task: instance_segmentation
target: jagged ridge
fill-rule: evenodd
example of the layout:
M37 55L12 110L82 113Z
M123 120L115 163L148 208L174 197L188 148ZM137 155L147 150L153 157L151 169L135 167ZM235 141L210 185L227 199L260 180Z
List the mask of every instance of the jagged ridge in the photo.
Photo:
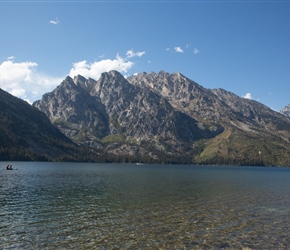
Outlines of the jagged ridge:
M170 74L162 71L158 73L142 73L125 79L118 71L111 71L102 74L98 81L78 76L73 79L68 77L52 92L44 95L41 101L36 101L33 105L43 111L58 128L74 141L82 145L89 145L103 151L120 155L148 156L152 159L160 159L160 155L184 159L188 162L203 163L248 164L264 164L268 165L277 164L283 165L288 164L289 160L281 155L287 156L289 148L290 128L290 120L282 115L257 102L241 98L230 92L220 89L211 90L206 89L179 73ZM253 140L258 143L254 148L244 145L250 145Z

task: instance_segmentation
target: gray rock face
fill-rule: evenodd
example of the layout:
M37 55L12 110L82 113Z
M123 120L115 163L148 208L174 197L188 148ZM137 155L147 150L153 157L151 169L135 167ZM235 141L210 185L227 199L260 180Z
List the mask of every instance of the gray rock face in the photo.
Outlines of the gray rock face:
M83 78L82 76L78 76L73 79L68 76L53 92L45 94L41 100L34 103L33 105L45 113L54 124L65 134L79 144L86 143L91 145L98 144L100 140L109 135L124 136L127 138L133 138L138 141L146 141L155 142L159 144L161 140L166 144L173 144L177 146L181 146L185 143L192 143L196 140L204 137L208 138L213 136L218 133L215 131L208 131L199 127L196 120L192 117L172 107L168 100L160 94L154 91L148 86L143 86L131 83L127 80L117 71L112 71L108 73L103 73L98 81Z
M163 71L156 73L141 73L125 79L118 71L111 71L102 74L98 81L78 76L73 79L68 77L53 91L44 95L42 99L32 104L45 113L54 125L75 142L82 145L88 145L118 155L148 155L152 158L158 158L160 152L173 156L175 155L193 157L193 156L204 157L208 154L214 159L219 153L225 157L230 151L225 140L234 140L240 136L245 140L252 140L256 135L260 138L275 138L278 144L290 140L290 120L286 117L257 102L245 99L223 89L210 90L203 87L179 73L170 74ZM247 154L243 150L243 155Z
M280 112L282 114L288 117L290 117L290 104L289 104L283 108Z
M91 79L87 80L80 76L79 76L74 79L67 77L53 92L43 95L42 101L35 102L33 105L42 111L48 116L52 123L58 127L64 134L76 141L80 138L81 141L91 144L93 142L97 140L97 138L105 136L109 133L108 126L108 118L105 111L105 107L101 102L99 96L91 96L89 91L91 88L90 84L94 81Z
M206 89L179 73L170 74L162 71L157 74L152 72L148 74L144 73L127 78L131 83L138 86L148 86L155 92L163 96L176 109L194 118L197 122L199 127L220 132L231 126L238 126L240 129L248 131L250 126L254 130L260 130L260 127L263 127L274 134L282 127L287 126L289 121L276 112L262 104L255 101L242 98L232 93L222 89Z

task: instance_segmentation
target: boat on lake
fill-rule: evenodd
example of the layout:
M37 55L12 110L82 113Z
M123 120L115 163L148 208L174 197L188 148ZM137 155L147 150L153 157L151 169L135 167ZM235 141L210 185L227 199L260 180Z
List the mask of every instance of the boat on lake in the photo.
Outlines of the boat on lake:
M12 165L7 165L6 170L13 170L13 169Z

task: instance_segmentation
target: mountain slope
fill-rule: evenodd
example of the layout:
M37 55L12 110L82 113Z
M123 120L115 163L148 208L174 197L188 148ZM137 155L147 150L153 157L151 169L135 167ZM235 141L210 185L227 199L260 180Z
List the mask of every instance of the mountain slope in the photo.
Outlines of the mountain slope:
M276 133L289 124L289 120L262 104L255 101L242 98L232 93L222 89L213 89L215 90L206 89L179 73L170 74L162 71L157 74L152 72L148 74L144 73L129 77L128 79L132 84L137 85L149 86L153 90L166 98L172 105L176 109L193 117L200 123L200 126L206 126L207 123L210 126L217 126L219 125L223 127L233 125L238 126L232 121L237 121L241 120L251 126L255 127L264 127L268 125L268 130L274 129Z
M0 156L0 160L52 160L61 157L66 157L70 158L70 155L76 152L76 146L56 128L52 125L47 117L41 112L24 101L15 97L0 89Z
M141 159L146 161L190 163L225 164L290 165L289 155L290 127L290 119L257 102L241 98L230 92L220 89L210 90L203 87L179 73L170 74L162 71L158 73L142 73L125 79L118 71L111 71L102 74L98 81L78 76L73 79L68 77L53 91L44 95L42 99L32 104L45 113L57 127L75 142L81 145L88 145L94 150L112 154L119 159L128 160L127 155L137 161Z
M284 116L274 111L262 104L255 101L242 98L232 93L222 89L216 89L212 90L206 89L179 73L169 74L162 71L157 74L153 72L148 74L144 73L129 77L128 80L135 85L149 86L154 91L161 94L177 109L193 117L197 120L200 127L213 128L223 128L223 132L205 143L201 141L195 144L195 151L199 153L195 158L195 162L215 164L218 162L228 164L237 164L282 165L289 165L290 120Z
M34 106L41 110L50 118L51 122L55 125L65 134L70 138L76 141L80 140L84 143L91 144L98 139L108 135L108 118L106 114L104 105L100 102L100 98L96 96L91 96L89 92L87 92L86 87L90 80L87 80L80 76L75 79L76 84L72 78L68 77L52 92L43 95L42 101L34 103ZM81 83L81 86L77 85Z
M116 139L119 143L121 138L126 143L132 143L139 146L142 143L150 144L150 148L155 148L164 150L170 153L179 153L184 152L185 148L192 145L195 141L201 138L210 138L216 135L217 131L208 131L202 128L199 128L194 118L174 109L164 97L154 92L149 88L142 88L131 84L118 72L112 71L107 73L103 73L98 81L89 80L93 83L88 88L85 80L80 76L71 79L70 77L66 78L54 91L43 96L42 100L35 102L33 105L43 111L56 126L69 137L79 144L87 144L102 147L102 142L112 142ZM86 135L82 132L86 130ZM86 105L89 101L90 105Z

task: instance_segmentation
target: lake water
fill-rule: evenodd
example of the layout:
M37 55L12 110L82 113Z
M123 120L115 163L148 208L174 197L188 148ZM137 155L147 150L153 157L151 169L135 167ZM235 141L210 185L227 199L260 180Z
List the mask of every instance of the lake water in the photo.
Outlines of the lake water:
M15 162L11 164L19 170L5 171L6 163L1 162L0 178L0 249L290 249L290 168L240 167L222 167L151 165L69 163L43 163Z

